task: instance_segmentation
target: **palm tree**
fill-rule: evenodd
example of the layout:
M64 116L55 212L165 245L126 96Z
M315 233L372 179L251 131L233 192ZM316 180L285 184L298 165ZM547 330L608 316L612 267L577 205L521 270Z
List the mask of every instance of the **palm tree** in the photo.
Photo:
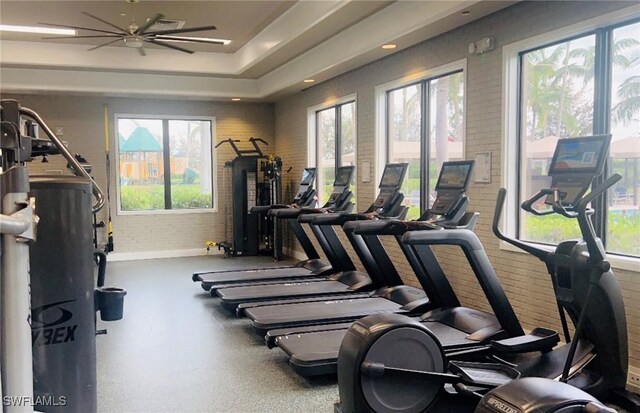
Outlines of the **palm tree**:
M595 74L595 44L571 49L572 40L558 45L539 49L526 54L524 70L527 81L527 87L523 92L523 102L527 102L527 118L531 120L525 126L528 130L529 138L539 138L552 134L559 136L572 136L587 133L591 126L590 116L584 116L593 111L592 102L583 94L589 89ZM638 61L637 51L640 41L634 38L619 38L612 43L612 63L614 67L627 69ZM623 99L614 109L618 120L630 120L637 105L638 90L637 80L629 79L618 89L618 97ZM575 85L577 80L582 80L582 86Z
M614 106L613 109L617 121L625 123L633 120L634 116L640 114L640 75L635 75L626 79L619 87L616 95L621 99L619 103Z

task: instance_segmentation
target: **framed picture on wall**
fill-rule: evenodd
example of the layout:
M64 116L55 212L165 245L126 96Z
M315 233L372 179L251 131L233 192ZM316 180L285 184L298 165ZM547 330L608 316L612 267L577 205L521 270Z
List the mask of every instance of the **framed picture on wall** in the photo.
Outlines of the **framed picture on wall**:
M475 167L474 182L479 183L491 183L491 166L492 156L491 152L477 152L475 155Z

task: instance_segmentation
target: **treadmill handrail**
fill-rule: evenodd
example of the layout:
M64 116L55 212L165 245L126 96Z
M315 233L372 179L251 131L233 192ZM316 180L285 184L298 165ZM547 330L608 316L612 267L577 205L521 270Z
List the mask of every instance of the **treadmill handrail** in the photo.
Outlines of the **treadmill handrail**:
M402 242L411 245L457 245L461 247L489 303L501 326L509 336L516 336L525 335L522 327L500 283L496 273L477 235L469 229L451 229L446 231L430 231L432 230L408 232L402 237Z
M376 215L360 213L330 213L312 217L314 218L310 221L315 225L343 225L345 222L359 220L371 220L376 218Z

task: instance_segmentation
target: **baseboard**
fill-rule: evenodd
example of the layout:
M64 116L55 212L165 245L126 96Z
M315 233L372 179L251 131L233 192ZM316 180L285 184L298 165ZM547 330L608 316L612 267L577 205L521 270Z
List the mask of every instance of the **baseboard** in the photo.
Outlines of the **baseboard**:
M170 250L150 251L124 252L115 252L107 254L108 261L119 261L140 260L151 259L166 258L187 257L209 255L220 255L224 252L213 249L207 252L206 248L195 248L193 249Z
M291 248L284 248L283 250L284 254L290 257L292 257L299 260L304 260L308 259L305 253Z

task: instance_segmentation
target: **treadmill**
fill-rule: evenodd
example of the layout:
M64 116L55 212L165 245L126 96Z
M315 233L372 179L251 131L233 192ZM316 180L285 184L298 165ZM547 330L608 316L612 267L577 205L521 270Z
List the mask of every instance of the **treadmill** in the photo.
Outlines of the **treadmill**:
M299 262L292 266L275 268L213 272L203 272L194 274L192 278L194 282L201 281L202 288L209 291L215 296L215 289L251 283L258 284L258 283L267 284L275 281L296 280L324 276L341 269L350 264L343 257L335 255L333 247L322 232L311 226L312 231L329 262L322 260L298 219L301 214L319 214L336 211L348 211L354 206L351 202L353 194L350 190L350 184L353 178L355 167L351 166L347 166L338 168L332 192L328 201L320 208L301 208L296 205L289 206L277 205L270 209L268 213L276 219L287 220L293 232L307 255L308 259Z
M376 235L355 235L351 226L344 225L344 233L353 246L361 245L354 248L367 272L357 271L352 264L349 268L330 275L323 279L292 281L278 284L243 286L217 289L216 293L220 298L221 304L226 308L232 310L245 303L237 314L242 317L245 308L262 305L272 305L276 300L280 303L289 303L291 298L306 302L320 297L324 302L329 295L331 299L342 298L362 298L370 296L368 291L390 286L403 285L402 281L391 261L380 259L387 257L382 245ZM381 184L381 196L362 214L329 215L318 218L312 215L301 215L299 221L309 221L311 225L318 228L328 239L335 240L341 245L335 233L335 226L342 226L346 220L352 222L374 213L378 219L388 219L397 218L408 209L402 206L403 197L399 191L400 185L394 186ZM403 166L394 164L389 166L390 172ZM340 253L345 254L345 260L350 260L345 250L341 248Z
M495 314L462 307L455 296L429 245L402 242L407 250L414 254L421 265L411 265L419 280L426 277L428 281L420 281L432 302L431 311L416 319L425 324L439 339L450 356L462 357L493 340L521 335L522 329L477 237L471 230L475 224L477 213L466 213L461 216L460 206L468 203L465 193L469 183L473 161L444 162L436 187L437 197L429 211L436 218L425 222L412 221L381 223L386 224L376 229L374 223L358 223L355 232L366 233L374 231L385 233L406 233L403 238L428 231L446 240L443 244L458 245L462 247L481 286ZM268 331L266 338L268 347L278 346L290 356L290 363L296 372L304 376L336 374L337 358L341 343L351 323L337 323L326 325L284 328Z
M423 313L431 304L423 289L403 285L398 274L398 285L388 286L359 296L305 298L261 303L257 305L249 303L250 308L244 305L238 306L238 312L242 309L245 315L250 318L257 333L263 335L273 329L305 326L350 321L369 315L383 312L407 314L407 315ZM387 164L380 185L381 192L373 205L382 205L391 194L398 193L407 167L406 164ZM317 224L360 220L370 218L369 214L330 214L325 216L317 216L312 220ZM374 254L374 268L377 262L388 262L393 269L394 278L397 273L377 235L369 238L369 243L374 242L377 247ZM352 243L355 251L361 253L369 247L363 243Z

